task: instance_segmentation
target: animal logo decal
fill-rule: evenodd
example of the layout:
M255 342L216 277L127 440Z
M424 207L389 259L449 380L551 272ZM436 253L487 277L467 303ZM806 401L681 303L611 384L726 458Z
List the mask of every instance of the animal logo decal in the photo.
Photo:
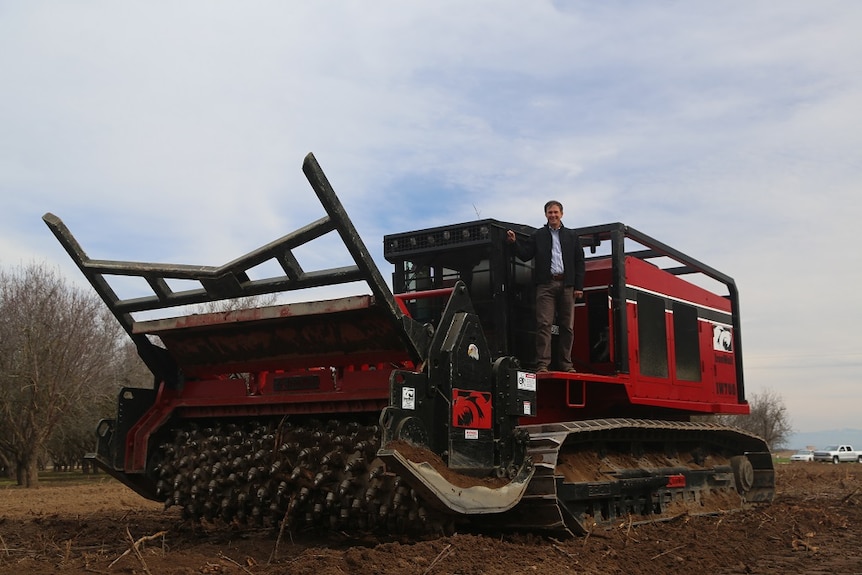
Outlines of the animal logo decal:
M713 343L715 351L733 352L733 344L732 331L729 327L718 325L713 325Z
M487 392L453 389L452 422L453 427L484 429L490 429L492 425L491 407L492 403L491 393Z

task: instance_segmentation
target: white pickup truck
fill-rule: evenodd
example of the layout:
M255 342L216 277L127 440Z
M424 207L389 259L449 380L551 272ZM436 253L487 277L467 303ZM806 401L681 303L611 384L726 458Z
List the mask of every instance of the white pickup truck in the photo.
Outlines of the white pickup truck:
M855 451L851 445L832 445L820 450L815 450L813 454L814 461L831 462L836 464L840 462L857 462L862 463L862 452Z

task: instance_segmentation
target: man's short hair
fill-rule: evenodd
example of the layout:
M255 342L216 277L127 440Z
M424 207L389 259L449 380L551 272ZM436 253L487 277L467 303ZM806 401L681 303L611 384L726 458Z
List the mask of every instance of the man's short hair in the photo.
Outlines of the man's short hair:
M554 205L558 206L561 212L563 212L563 206L560 201L553 200L549 200L544 206L544 211L547 212L547 211L550 207Z

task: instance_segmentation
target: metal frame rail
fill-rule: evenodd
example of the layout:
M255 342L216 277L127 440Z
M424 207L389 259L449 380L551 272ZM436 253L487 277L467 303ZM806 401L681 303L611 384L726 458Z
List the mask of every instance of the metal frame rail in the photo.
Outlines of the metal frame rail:
M182 375L165 350L153 344L145 334L134 333L134 313L250 296L362 281L367 283L378 305L399 325L399 332L408 352L417 363L425 358L429 336L428 328L406 316L399 306L313 154L309 153L304 160L302 169L328 215L219 267L206 266L118 261L90 259L60 218L48 212L42 218L137 346L140 355L155 376L172 386L181 383ZM337 231L356 265L310 271L303 269L294 255L293 250L333 231ZM153 295L122 300L110 285L107 276L129 276L143 278L153 291ZM284 275L255 280L249 279L248 270L274 259L284 271ZM199 281L200 288L173 291L168 284L168 279Z
M735 281L731 277L664 243L627 225L618 222L594 226L575 228L584 245L594 250L602 241L610 241L611 247L614 314L620 324L616 326L618 333L627 333L626 316L624 309L626 299L624 269L624 257L629 256L644 260L666 257L680 264L679 267L661 269L673 275L701 274L724 285L728 291L728 298L731 302L732 322L735 354L738 397L740 401L745 401L744 380L741 348L741 328L739 296ZM625 365L620 366L621 371L628 371L627 356L622 348L626 343L621 339L617 339L617 357L623 358ZM626 253L625 244L626 237L638 243L646 249Z

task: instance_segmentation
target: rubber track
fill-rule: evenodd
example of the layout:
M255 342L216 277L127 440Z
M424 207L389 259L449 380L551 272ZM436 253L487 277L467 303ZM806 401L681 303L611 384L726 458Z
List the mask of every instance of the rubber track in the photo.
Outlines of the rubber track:
M665 448L696 444L707 454L721 453L728 457L746 454L752 463L754 474L753 486L743 495L742 503L771 501L774 494L774 472L766 444L761 439L731 427L718 424L701 422L682 422L628 419L603 419L529 426L523 426L530 434L528 453L534 463L536 470L523 499L512 511L506 513L499 524L509 528L584 534L593 528L593 524L609 524L618 517L590 517L588 525L583 516L577 516L569 511L580 501L564 501L566 496L558 492L561 487L570 488L579 484L567 483L556 468L562 453L591 449L599 454L607 443L615 445L662 444ZM613 495L602 497L601 492L613 492L614 480L581 484L592 494L587 502L591 507L612 509L620 506L621 497ZM713 470L707 469L703 474L719 476L728 474L727 466ZM657 521L668 518L657 514L643 519ZM703 489L708 492L725 488L719 487ZM649 475L652 470L642 469L643 475ZM695 493L698 498L706 493Z

